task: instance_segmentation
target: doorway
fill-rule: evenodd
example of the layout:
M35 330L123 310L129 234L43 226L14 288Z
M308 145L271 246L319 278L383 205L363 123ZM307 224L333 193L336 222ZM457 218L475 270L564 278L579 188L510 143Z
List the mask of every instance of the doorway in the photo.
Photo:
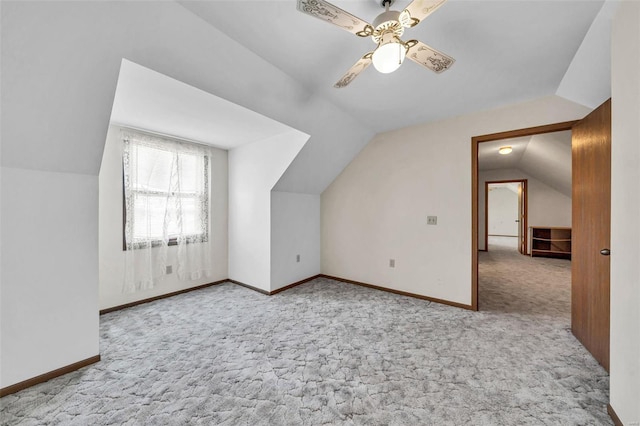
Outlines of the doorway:
M611 221L610 199L611 193L611 99L580 120L480 136L472 138L472 308L478 311L478 226L479 147L484 143L526 136L547 134L554 132L571 131L571 153L572 171L571 194L572 228L567 235L565 228L561 237L554 237L552 226L539 227L550 234L538 236L551 245L556 238L570 241L571 271L570 305L571 315L570 327L574 335L607 371L609 367L610 269L609 253Z
M479 293L478 280L478 250L485 247L486 240L481 242L479 240L479 229L481 225L484 226L484 220L480 223L479 195L480 171L480 160L481 148L488 146L488 144L493 142L502 146L502 142L509 140L515 141L510 147L516 146L519 138L530 137L536 135L542 135L556 132L571 131L574 124L578 123L578 121L565 122L510 131L486 135L478 136L472 138L472 248L472 310L478 310L478 297ZM484 184L482 188L484 193ZM484 203L484 196L482 200Z
M527 255L527 231L527 179L513 180L485 181L484 196L484 251L488 251L490 238L504 246L509 247L513 246L520 254Z

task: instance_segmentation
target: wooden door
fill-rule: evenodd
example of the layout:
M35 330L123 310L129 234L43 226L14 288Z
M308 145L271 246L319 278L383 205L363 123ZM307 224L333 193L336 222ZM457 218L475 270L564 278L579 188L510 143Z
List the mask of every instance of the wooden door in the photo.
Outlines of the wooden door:
M601 254L601 250L608 250L610 242L611 158L611 99L573 126L572 133L572 261L572 305L571 310L572 332L608 372L609 366L610 282L610 259L606 251Z
M528 254L527 253L527 214L526 216L527 208L527 180L522 180L520 183L518 193L518 218L519 224L518 230L519 248L519 252L524 255Z

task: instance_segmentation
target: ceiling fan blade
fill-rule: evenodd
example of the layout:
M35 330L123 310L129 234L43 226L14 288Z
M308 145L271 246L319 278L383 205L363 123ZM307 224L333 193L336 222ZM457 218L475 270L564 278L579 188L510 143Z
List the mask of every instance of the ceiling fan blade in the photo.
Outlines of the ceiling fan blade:
M331 23L348 31L358 36L363 37L372 36L374 28L368 23L335 6L330 3L323 0L298 0L297 5L297 9L302 12L310 15L327 22Z
M339 81L335 83L334 88L344 88L364 70L371 65L372 61L371 57L372 57L373 52L369 52L362 57L358 62L351 67L347 72Z
M413 0L401 13L399 19L402 25L407 28L414 27L446 2L448 0Z
M419 64L437 73L441 73L451 67L456 60L451 57L441 52L440 52L421 42L416 40L411 40L406 43L408 49L406 57Z

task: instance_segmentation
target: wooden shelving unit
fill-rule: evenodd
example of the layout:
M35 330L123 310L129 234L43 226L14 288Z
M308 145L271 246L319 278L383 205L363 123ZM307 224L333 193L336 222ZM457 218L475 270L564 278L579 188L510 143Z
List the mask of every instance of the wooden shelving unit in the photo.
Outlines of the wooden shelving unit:
M571 244L572 240L571 233L571 228L565 227L530 227L531 243L531 257L537 256L561 258L571 259Z

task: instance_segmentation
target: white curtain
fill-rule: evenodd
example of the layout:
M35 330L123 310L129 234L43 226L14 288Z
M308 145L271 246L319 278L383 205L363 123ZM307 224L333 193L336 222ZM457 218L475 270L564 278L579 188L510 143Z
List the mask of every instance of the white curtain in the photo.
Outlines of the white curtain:
M124 232L125 244L125 267L124 292L134 292L154 287L157 282L165 277L170 263L170 252L175 252L175 270L180 280L195 280L212 275L209 237L209 160L207 147L134 132L122 131L124 147L123 162L125 216Z

